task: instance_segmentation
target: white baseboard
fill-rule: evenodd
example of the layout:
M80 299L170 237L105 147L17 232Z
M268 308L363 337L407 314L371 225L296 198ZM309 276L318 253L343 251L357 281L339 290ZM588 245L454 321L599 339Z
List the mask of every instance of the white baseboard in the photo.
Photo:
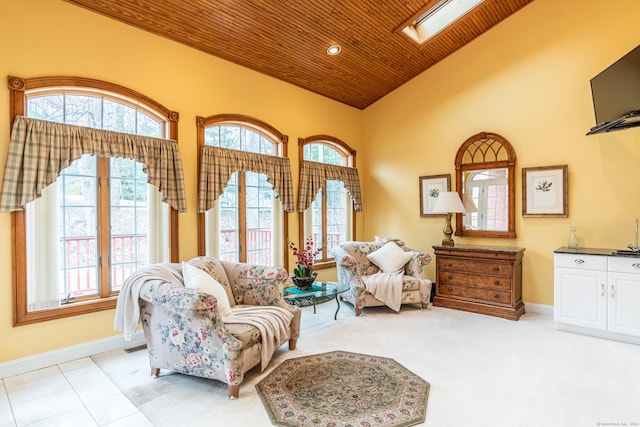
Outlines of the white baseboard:
M125 341L123 335L117 335L55 350L37 354L6 362L0 363L0 379L62 363L112 350L133 347L141 344L145 342L143 330L137 330L130 341Z
M542 315L553 319L554 313L554 305L549 305L536 303L532 303L524 302L525 308L525 313L533 313ZM433 307L433 303L429 303L429 307Z
M553 305L550 305L534 303L524 302L526 312L539 314L553 318L554 314L554 309Z

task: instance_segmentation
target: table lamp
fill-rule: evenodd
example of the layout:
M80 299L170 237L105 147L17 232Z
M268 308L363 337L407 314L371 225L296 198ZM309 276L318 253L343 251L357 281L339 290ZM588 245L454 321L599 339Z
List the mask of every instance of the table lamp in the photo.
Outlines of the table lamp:
M465 213L471 213L478 212L478 211L477 207L473 198L470 194L466 193L465 193L462 198L463 204L465 211Z
M441 192L437 198L433 208L432 213L445 213L445 226L443 230L444 236L445 236L442 242L442 246L454 246L454 242L452 238L453 231L451 221L452 213L462 213L466 212L463 204L458 193L454 191L449 191L447 192Z

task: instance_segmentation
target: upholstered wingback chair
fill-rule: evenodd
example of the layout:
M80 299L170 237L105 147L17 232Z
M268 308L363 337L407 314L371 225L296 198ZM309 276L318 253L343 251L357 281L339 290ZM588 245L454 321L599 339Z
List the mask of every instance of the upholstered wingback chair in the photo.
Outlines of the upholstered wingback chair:
M341 295L344 300L354 305L356 316L360 316L364 307L381 306L386 304L377 299L366 289L363 277L372 275L379 272L380 268L370 260L367 256L373 253L390 241L388 240L381 240L373 242L346 241L333 248L332 254L336 262L339 283L347 283L351 289ZM427 309L430 301L432 281L423 278L423 267L431 261L430 255L405 247L403 242L396 241L405 252L409 252L411 256L402 269L402 291L401 304L421 304L422 309Z
M128 281L138 288L140 316L146 340L152 375L160 375L160 369L167 369L185 374L217 380L228 384L228 394L230 398L237 398L246 372L258 364L265 365L263 326L253 321L245 323L238 313L250 308L279 307L286 311L286 333L266 334L273 342L269 343L274 350L289 340L289 349L294 349L300 332L300 310L284 302L283 291L289 274L283 268L226 262L210 257L197 257L187 263L204 271L222 285L228 298L230 312L223 316L221 306L218 301L224 299L224 295L213 296L198 289L186 287L183 279L183 264L159 264L146 267L136 272Z

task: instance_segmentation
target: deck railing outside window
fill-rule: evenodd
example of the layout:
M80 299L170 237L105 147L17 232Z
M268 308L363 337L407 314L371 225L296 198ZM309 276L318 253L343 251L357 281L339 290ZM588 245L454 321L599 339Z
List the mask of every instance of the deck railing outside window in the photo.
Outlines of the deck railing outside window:
M64 293L60 298L94 295L98 293L97 279L96 275L98 262L92 254L96 253L95 248L97 241L95 236L87 236L85 237L72 237L61 240L64 246L65 262L63 270L65 286ZM147 235L120 235L111 237L111 291L116 292L120 290L126 278L138 268L147 263Z
M60 298L94 295L98 292L96 274L98 262L91 254L95 254L96 237L92 236L85 237L71 237L62 240L66 256L64 272L66 288ZM119 291L127 277L140 267L147 263L147 235L120 235L111 237L111 288L113 292ZM270 230L247 230L249 246L260 249L248 252L248 263L262 265L272 265L271 254L272 234ZM238 240L236 230L222 230L222 253L237 254L236 248ZM329 253L332 247L340 243L341 235L337 233L327 234L327 242L325 250ZM312 236L314 241L318 242L321 236L316 233ZM228 261L237 261L233 258Z

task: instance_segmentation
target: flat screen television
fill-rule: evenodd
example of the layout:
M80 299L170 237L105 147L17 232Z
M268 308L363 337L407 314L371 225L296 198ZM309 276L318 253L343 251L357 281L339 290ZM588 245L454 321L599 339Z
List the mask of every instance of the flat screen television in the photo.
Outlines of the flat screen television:
M596 122L596 126L590 129L587 135L623 129L640 125L640 46L638 46L590 80Z

